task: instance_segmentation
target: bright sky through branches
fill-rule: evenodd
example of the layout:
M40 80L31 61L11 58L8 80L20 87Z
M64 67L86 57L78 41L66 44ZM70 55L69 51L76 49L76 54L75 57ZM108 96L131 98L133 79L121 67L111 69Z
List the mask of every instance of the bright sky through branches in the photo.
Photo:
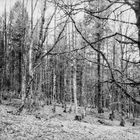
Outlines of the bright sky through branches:
M135 23L136 21L135 16L133 11L129 9L131 7L124 5L123 6L114 12L113 12L109 18L114 19L121 20L123 21ZM111 29L115 32L117 32L119 29L120 24L122 24L123 31L125 34L125 29L126 29L128 25L130 26L129 29L128 35L133 34L131 33L135 32L136 27L132 25L122 23L117 21L115 22L111 20L109 20L109 24ZM1 17L4 13L5 5L6 2L6 10L8 14L12 8L17 0L0 0L0 15ZM34 21L34 25L36 24L37 18L38 20L41 16L42 2L44 0L38 0L38 2L36 8L34 12L34 18L33 16ZM53 11L54 11L54 7L50 4L50 5L47 4L46 18L52 15ZM31 12L31 0L24 0L25 4L24 4L27 9L30 18ZM83 12L79 12L75 17L76 22L78 23L80 19L82 22L83 18ZM112 7L112 9L114 9L120 6L119 4L114 4ZM52 21L51 26L52 29L54 25L54 21ZM83 4L77 7L79 8L83 8ZM37 0L33 0L34 6ZM118 16L116 16L122 13L121 18ZM58 20L60 17L61 16L57 14ZM24 1L22 0L18 0L22 2ZM123 11L125 11L125 12L121 12ZM66 3L67 5L67 0ZM75 4L75 1L74 2ZM128 9L130 10L127 10Z

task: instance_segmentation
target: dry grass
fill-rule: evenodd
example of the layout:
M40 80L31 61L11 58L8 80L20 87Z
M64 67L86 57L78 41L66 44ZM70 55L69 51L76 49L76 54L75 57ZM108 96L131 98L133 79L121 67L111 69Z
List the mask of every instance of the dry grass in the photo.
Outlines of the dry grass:
M119 121L114 121L112 122L108 120L107 121L106 114L99 116L95 113L91 115L86 116L86 117L83 121L79 122L80 121L74 121L74 113L68 114L70 113L63 113L63 111L61 107L57 107L56 109L56 113L54 115L52 112L52 107L50 106L44 106L42 109L31 114L30 115L24 110L22 114L18 116L6 112L11 110L15 110L15 108L10 106L2 105L0 107L0 140L140 140L140 126L132 127L128 123L126 127L120 127L119 125ZM97 121L100 119L105 120L106 124L101 124ZM107 125L110 124L112 125Z

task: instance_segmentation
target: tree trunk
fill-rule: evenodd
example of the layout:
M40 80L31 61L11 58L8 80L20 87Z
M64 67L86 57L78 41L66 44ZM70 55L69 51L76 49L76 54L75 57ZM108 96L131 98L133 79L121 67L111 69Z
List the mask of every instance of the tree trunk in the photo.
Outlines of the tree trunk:
M33 74L32 61L32 55L33 43L33 39L32 39L29 50L29 74L30 78L29 76L29 81L33 79ZM33 92L32 89L32 84L29 86L31 86L30 89L30 95L31 97Z
M22 104L24 104L26 99L26 68L24 68L22 76L22 87L21 92L22 94L21 93L22 97ZM27 65L26 61L25 63L25 67ZM25 57L24 60L25 62Z
M52 102L55 103L56 91L56 76L55 69L53 69L53 91L52 98Z
M99 52L98 51L97 54L97 79L98 77L97 84L97 99L98 113L102 113L103 109L102 111L102 103L101 88L101 66L100 65L101 61L101 57L99 51L100 53L101 49L101 42L98 42L97 47L97 48ZM97 34L97 40L100 40L101 36L99 35L102 33L101 30L102 22L101 24L99 20L98 19L97 23L96 27L97 25L97 31L96 36ZM100 11L101 5L101 1L99 0L98 3L98 11ZM99 12L98 15L99 16L100 16Z
M101 95L101 75L100 71L101 73L100 62L100 54L98 51L97 56L97 78L98 76L97 85L97 101L98 99L97 103L98 109L98 113L101 113L102 112L102 108ZM98 46L98 50L100 50L100 43Z
M6 24L7 20L6 7L6 1L5 3L5 7L4 20L4 55L5 53L4 58L4 78L3 80L4 84L3 82L4 89L7 85L7 48L8 50L7 45L7 25Z
M29 72L29 84L30 82L33 78L33 65L32 60L33 56L32 58L33 52L33 1L31 0L31 43L29 49L29 70L28 68ZM30 99L33 94L32 83L29 85L27 86L30 86L29 90L31 91L29 92L30 94Z
M18 79L19 77L19 82L18 80L19 84L18 95L17 95L18 97L20 93L22 88L22 47L20 42L20 47L19 56L18 60L19 58L19 66L18 67L19 73L18 77L19 75Z
M74 60L73 69L74 69L73 72L73 90L74 98L75 110L76 116L78 114L77 101L77 89L76 76L76 68L77 70L76 65L76 60Z
M138 30L138 42L139 54L140 52L140 1L139 0L135 0L135 5L134 10L136 15L137 23L136 23Z

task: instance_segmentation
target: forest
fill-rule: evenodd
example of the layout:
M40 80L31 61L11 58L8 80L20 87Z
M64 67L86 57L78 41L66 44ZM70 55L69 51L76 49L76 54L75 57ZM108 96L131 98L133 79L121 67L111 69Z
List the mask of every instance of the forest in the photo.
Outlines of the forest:
M92 139L103 140L139 140L140 138L140 45L140 0L10 0L0 0L0 30L0 140L55 140L88 140Z

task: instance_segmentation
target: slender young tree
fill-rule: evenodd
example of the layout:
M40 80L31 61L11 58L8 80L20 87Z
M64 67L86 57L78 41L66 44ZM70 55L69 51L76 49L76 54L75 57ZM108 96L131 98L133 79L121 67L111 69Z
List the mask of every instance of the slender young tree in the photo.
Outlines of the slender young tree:
M97 53L97 78L98 76L97 81L97 98L98 102L97 100L98 108L98 113L102 113L102 103L101 99L102 101L101 88L102 88L101 85L101 57L99 52L101 51L101 42L98 42L97 45L98 52ZM96 37L97 35L97 40L100 40L101 36L100 35L100 31L102 27L102 25L101 21L98 20L96 24L98 25L96 25L97 27L97 32ZM101 1L99 0L98 3L98 12L100 10L101 6Z
M4 79L3 80L4 84L3 85L5 89L7 85L7 79L8 81L7 76L8 73L7 68L7 56L8 58L7 54L8 50L7 41L7 3L5 0L4 14L4 30L3 28L4 32L3 30L4 34L4 55L5 53L4 58L4 63L5 61L4 68Z

